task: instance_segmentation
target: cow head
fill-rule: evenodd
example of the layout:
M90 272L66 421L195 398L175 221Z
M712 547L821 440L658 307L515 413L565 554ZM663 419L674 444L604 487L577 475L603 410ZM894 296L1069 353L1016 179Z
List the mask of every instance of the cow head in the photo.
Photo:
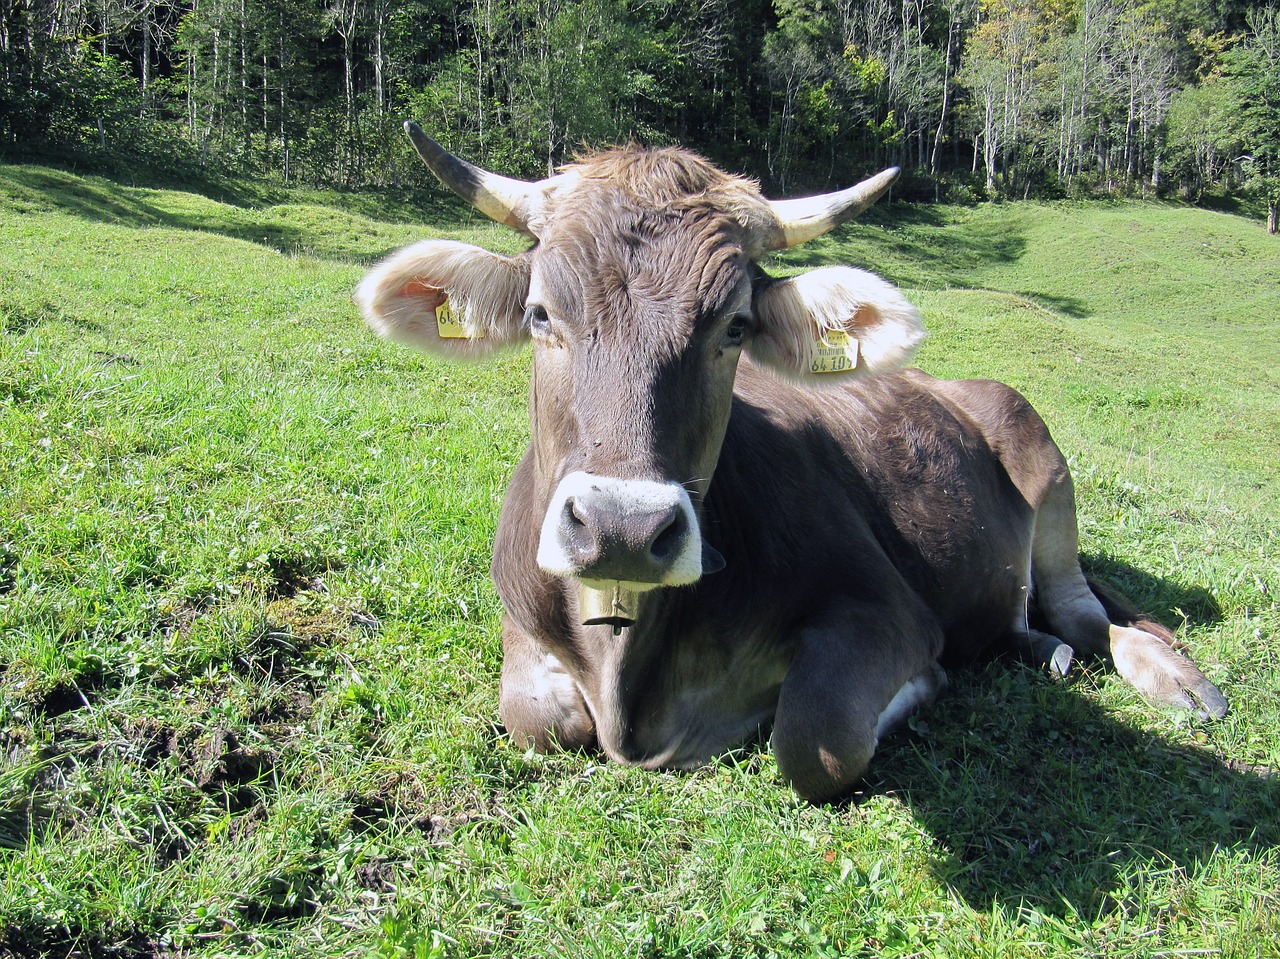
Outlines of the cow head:
M531 340L534 348L530 407L533 463L541 521L536 562L550 575L576 578L590 588L640 591L695 582L718 563L699 533L699 506L710 484L730 415L734 380L741 357L791 379L828 383L901 366L924 336L918 314L892 286L867 272L845 267L825 268L787 279L770 279L755 262L762 254L813 239L861 212L887 190L898 171L888 170L844 192L796 200L767 201L753 183L725 174L684 150L615 150L584 159L545 181L529 183L497 176L454 157L410 123L405 125L420 155L442 181L491 218L531 235L537 242L521 256L508 257L456 242L431 240L402 249L368 273L355 295L363 315L376 332L447 357L473 359Z

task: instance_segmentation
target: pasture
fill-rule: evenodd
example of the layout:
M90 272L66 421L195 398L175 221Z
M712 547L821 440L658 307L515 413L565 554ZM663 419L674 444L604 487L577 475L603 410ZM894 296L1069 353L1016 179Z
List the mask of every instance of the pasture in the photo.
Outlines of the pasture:
M643 773L584 755L533 756L506 743L496 723L500 609L486 570L505 479L526 444L526 357L516 353L487 366L449 366L371 337L349 299L366 266L396 245L442 235L514 253L521 240L446 203L421 211L383 199L239 189L222 197L136 188L37 167L0 166L0 953L20 956L757 957L1280 956L1280 247L1255 221L1193 209L1138 204L998 204L973 209L879 207L850 228L776 258L775 273L836 261L869 267L906 289L932 330L917 365L940 376L995 376L1023 390L1044 416L1075 469L1085 567L1172 626L1232 704L1225 721L1208 724L1148 705L1112 675L1084 668L1063 684L1015 663L994 663L956 674L941 700L884 744L861 791L841 806L807 807L779 780L766 743L749 744L695 773Z

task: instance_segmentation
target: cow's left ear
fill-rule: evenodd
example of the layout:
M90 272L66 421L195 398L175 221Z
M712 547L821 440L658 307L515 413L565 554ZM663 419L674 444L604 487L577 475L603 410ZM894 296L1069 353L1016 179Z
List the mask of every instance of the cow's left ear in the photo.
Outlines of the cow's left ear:
M452 359L481 359L500 349L522 343L529 337L522 320L529 282L527 262L454 241L427 240L399 250L377 265L362 281L353 296L366 322L379 334Z
M892 370L905 366L925 336L920 313L891 284L868 272L848 267L828 267L770 283L757 291L753 305L758 329L747 350L754 360L791 378L815 383L830 382Z

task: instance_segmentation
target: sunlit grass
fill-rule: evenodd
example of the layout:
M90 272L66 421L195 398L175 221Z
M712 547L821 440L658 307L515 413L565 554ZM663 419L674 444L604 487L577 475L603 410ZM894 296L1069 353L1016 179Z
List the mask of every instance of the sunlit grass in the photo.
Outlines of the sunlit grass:
M583 755L530 756L506 743L496 725L500 608L487 575L493 529L507 476L526 444L526 358L517 354L485 367L451 367L373 339L356 317L349 295L366 265L396 245L439 234L514 252L522 241L494 226L428 206L428 226L376 199L243 190L220 198L134 188L33 167L0 167L0 822L0 949L21 955L822 956L1276 955L1280 929L1280 654L1275 653L1280 439L1277 248L1253 222L1203 211L1142 205L1001 205L968 210L894 209L773 263L778 271L834 260L875 268L906 287L933 330L919 363L937 374L996 376L1023 389L1042 411L1075 468L1086 564L1169 622L1233 702L1226 720L1206 726L1152 707L1112 677L1086 672L1064 686L1009 663L959 673L944 698L886 744L860 794L843 807L808 808L780 782L767 747L750 745L693 774L638 772Z

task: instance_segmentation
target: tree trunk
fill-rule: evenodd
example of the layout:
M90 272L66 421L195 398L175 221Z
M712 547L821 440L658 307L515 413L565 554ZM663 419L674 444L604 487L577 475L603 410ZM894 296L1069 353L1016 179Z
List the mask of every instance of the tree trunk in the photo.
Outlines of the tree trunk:
M383 43L385 31L386 15L384 9L378 8L373 39L374 77L376 111L381 114L385 105L384 78L384 62Z
M951 62L956 23L954 6L952 6L948 29L947 48L944 61L943 94L938 125L936 129L930 160L930 173L935 179L935 189L938 170L939 154L950 104Z
M152 56L152 36L151 19L152 9L150 3L144 3L141 13L141 22L142 42L140 72L141 99L140 110L140 116L145 117L148 111L148 102L150 90L150 63Z

